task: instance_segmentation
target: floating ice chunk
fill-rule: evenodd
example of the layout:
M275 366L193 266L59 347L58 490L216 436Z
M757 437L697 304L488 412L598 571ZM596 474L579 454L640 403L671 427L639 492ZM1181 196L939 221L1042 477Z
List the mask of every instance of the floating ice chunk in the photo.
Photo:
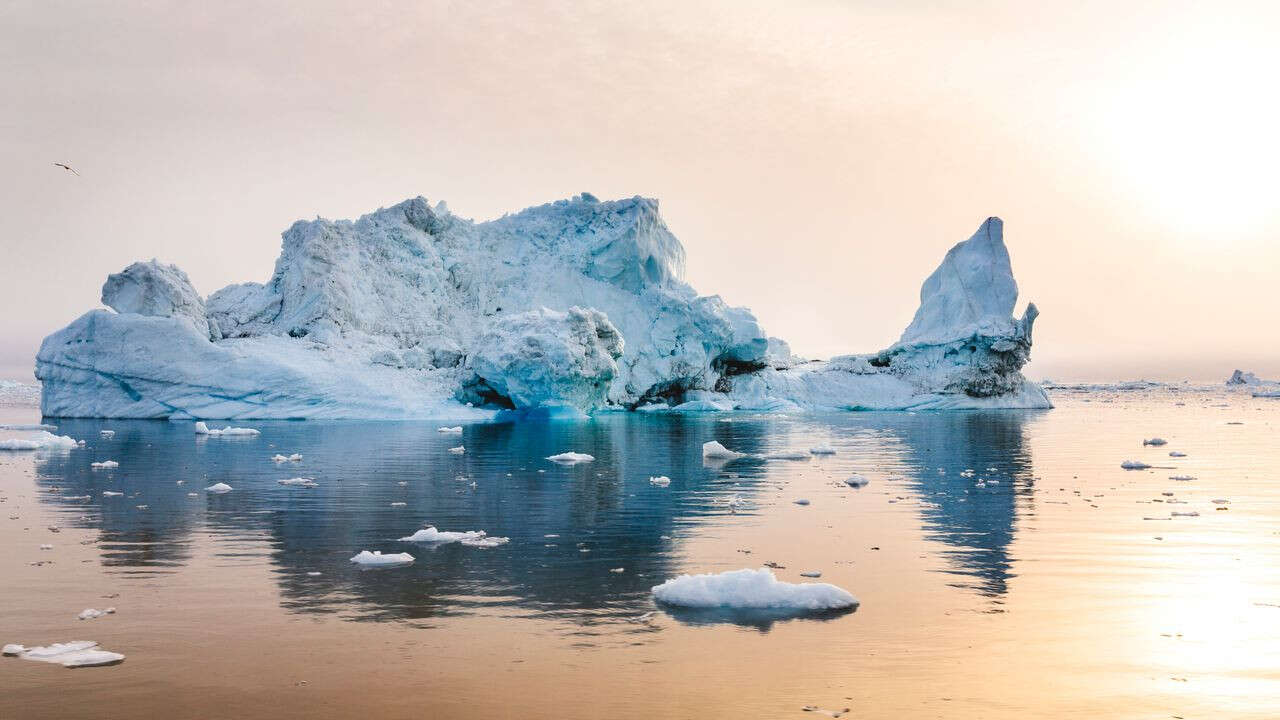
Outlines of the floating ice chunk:
M806 460L810 458L810 454L803 451L794 451L784 450L782 451L775 451L767 453L762 456L764 459L779 460Z
M294 462L298 462L302 461L303 457L301 454L296 453L288 456L281 454L274 455L271 459L272 461L277 463Z
M15 655L22 659L63 665L69 668L113 665L124 661L125 655L98 649L98 643L91 641L74 641L66 643L57 643L42 647L26 648L20 645L5 645L4 655Z
M792 501L795 505L806 506L810 505L810 500L803 498L799 498Z
M1192 481L1196 479L1194 476L1186 475L1177 475L1173 476L1169 476L1169 479L1177 481Z
M314 480L299 477L297 478L281 479L276 482L281 485L297 487L312 488L318 487L318 484Z
M39 549L43 551L52 550L54 546L51 544L40 544Z
M86 620L95 619L105 615L114 614L117 610L113 607L108 607L108 608L101 610L90 608L83 610L78 616L78 620Z
M124 495L122 492L112 491L104 491L101 493L103 497L116 497Z
M1121 463L1121 467L1126 470L1136 470L1149 469L1151 465L1140 461L1130 460L1126 460Z
M704 459L719 460L730 460L745 457L744 453L735 452L728 449L717 441L710 441L703 444L702 453Z
M1169 454L1170 457L1186 457L1187 455L1186 453L1178 451L1170 451Z
M407 503L403 502L391 502L390 505L392 507L405 507Z
M437 432L445 434L460 434L463 432L463 428L461 426L447 427L442 426L437 429Z
M771 570L762 568L757 570L745 569L714 574L682 575L653 587L651 591L656 601L669 605L694 608L779 609L816 612L857 607L859 601L844 589L825 583L810 583L796 584L779 581Z
M571 451L549 456L546 459L555 463L569 465L595 461L594 456L588 454L573 452Z
M1196 511L1190 511L1182 512L1178 511L1174 511L1169 514L1173 517L1198 517L1199 513Z
M843 482L847 485L854 488L860 488L869 484L869 479L859 474L853 474Z
M465 446L458 446L447 449L449 453L454 454L460 455L465 453Z
M196 435L219 436L255 436L260 435L260 431L256 429L226 426L220 429L211 429L203 422L198 421L194 425L194 431Z
M824 445L814 447L810 448L809 452L814 455L829 455L836 454L836 451L833 447Z
M660 487L665 487L669 486L671 482L670 478L663 476L659 476L655 477L649 477L649 484Z
M100 436L105 439L109 439L114 437L116 431L112 430L105 429L100 431Z
M1143 440L1143 446L1162 446L1167 444L1167 441L1165 439L1158 437Z
M625 572L625 568L621 567L616 568L612 568L608 571L611 573L620 574Z
M229 485L225 483L220 482L205 488L206 491L211 493L220 494L230 492L234 489Z
M406 566L414 562L414 557L408 553L388 554L384 555L381 551L372 551L365 550L352 557L349 561L365 568L381 568Z
M119 467L119 463L112 460L105 460L107 461L95 462L91 462L90 466L93 469L114 469Z
M509 542L509 538L503 537L490 536L484 531L438 531L433 525L419 530L410 536L400 538L400 542L406 542L430 544L445 544L457 542L467 546L487 548L500 546Z
M823 575L821 571L806 571L800 573L799 572L800 576L810 578L819 578Z
M839 718L849 713L851 708L845 708L838 710L830 709L826 709L813 705L806 705L802 707L802 711L815 713L833 718Z

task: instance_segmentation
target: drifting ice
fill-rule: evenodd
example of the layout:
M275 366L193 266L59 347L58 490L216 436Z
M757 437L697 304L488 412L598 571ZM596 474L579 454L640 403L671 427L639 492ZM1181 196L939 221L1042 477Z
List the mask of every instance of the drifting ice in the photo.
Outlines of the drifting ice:
M203 422L196 422L194 425L194 431L197 435L220 436L255 436L260 434L259 430L248 428L230 427L226 427L219 429L211 429Z
M658 602L670 605L695 608L761 609L779 609L809 611L820 611L850 608L858 605L857 599L845 590L827 583L808 583L796 584L779 581L770 569L761 568L757 570L745 569L714 574L682 575L652 588L652 594Z
M206 491L211 493L220 494L230 492L234 489L229 485L225 483L220 482L206 488Z
M23 438L12 438L0 439L0 451L25 451L58 449L65 450L77 447L78 442L67 436L58 436L42 429L32 436Z
M16 656L22 659L63 665L69 668L114 665L124 661L125 655L98 649L98 643L91 641L74 641L66 643L56 643L48 646L29 648L15 644L4 645L3 651L4 656Z
M554 463L569 465L587 462L591 462L595 460L594 456L587 454L574 452L570 451L546 457L546 459Z
M745 454L730 450L717 441L709 441L703 445L702 452L703 458L709 460L730 460L745 457Z
M476 224L418 197L351 221L304 220L287 229L274 272L266 283L233 284L202 299L181 269L155 261L135 263L106 279L101 299L111 310L92 310L45 340L36 359L45 416L211 419L276 418L435 418L459 421L491 419L499 409L562 409L577 413L608 409L755 410L1050 407L1045 393L1019 373L1029 357L1035 306L1014 319L1017 292L999 218L989 218L970 239L954 246L921 288L919 309L898 342L878 353L802 363L780 339L768 337L750 310L728 307L718 296L699 296L683 279L685 249L665 226L654 200L638 198L604 202L587 194Z
M488 536L485 531L439 531L434 527L428 527L416 531L413 535L400 538L400 542L406 542L430 544L446 544L456 542L467 546L487 548L496 547L509 542L509 538L504 537Z
M414 557L407 553L391 554L385 555L378 551L372 552L365 550L352 557L350 561L364 568L395 567L410 565L414 562Z

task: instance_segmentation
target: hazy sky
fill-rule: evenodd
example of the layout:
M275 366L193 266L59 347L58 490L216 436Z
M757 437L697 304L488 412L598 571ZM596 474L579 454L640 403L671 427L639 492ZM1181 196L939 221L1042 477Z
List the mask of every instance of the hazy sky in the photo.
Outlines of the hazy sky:
M232 282L268 279L283 230L299 217L352 217L420 194L478 220L588 190L604 199L637 194L660 198L664 218L688 250L688 279L700 292L753 308L767 329L809 356L877 350L895 341L914 311L920 284L950 245L967 237L987 215L1001 215L1023 298L1040 306L1031 377L1223 379L1236 365L1280 378L1280 92L1280 11L1275 3L854 1L541 3L537 2L295 3L4 2L0 7L0 377L28 379L40 338L97 304L102 280L134 260L155 257L182 266L203 295ZM73 164L82 178L54 168L54 161Z

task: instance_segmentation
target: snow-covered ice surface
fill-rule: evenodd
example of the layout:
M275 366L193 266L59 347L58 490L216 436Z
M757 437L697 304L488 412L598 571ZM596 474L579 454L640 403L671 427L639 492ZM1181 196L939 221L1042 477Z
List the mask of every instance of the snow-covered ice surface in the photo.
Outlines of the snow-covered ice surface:
M569 451L546 457L545 459L558 464L569 465L595 461L593 456L589 454Z
M665 605L704 609L713 608L759 610L784 610L800 612L817 612L855 608L858 604L857 599L848 591L827 583L790 583L778 580L770 568L734 570L716 574L680 575L652 588L652 593L656 601Z
M684 411L1015 407L1049 407L1047 396L1018 372L1029 357L1034 305L1015 321L1017 293L999 219L991 218L968 240L955 246L922 287L920 308L899 342L879 353L803 363L781 339L769 337L749 310L729 307L718 296L699 296L683 279L684 249L659 216L657 202L639 197L605 202L585 194L482 223L463 219L419 197L350 221L299 221L284 233L283 248L268 282L232 285L202 299L181 269L156 262L139 262L108 278L101 294L107 309L92 310L46 339L37 357L37 376L43 384L42 409L46 416L200 419L288 418L433 418L483 422L502 409L566 408L576 412L625 407Z
M68 450L77 447L77 441L70 437L56 435L45 430L39 430L31 434L0 438L0 451Z

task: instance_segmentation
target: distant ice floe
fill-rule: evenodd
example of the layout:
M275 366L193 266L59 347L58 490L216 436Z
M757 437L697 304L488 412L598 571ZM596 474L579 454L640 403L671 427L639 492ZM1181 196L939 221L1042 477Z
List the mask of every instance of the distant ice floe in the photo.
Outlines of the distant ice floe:
M1162 446L1167 444L1167 441L1165 439L1158 437L1148 439L1144 439L1142 444L1145 446Z
M225 483L219 482L205 488L207 492L217 494L222 494L230 492L234 489L231 486Z
M102 610L91 608L84 609L78 616L78 620L89 620L98 618L107 615L114 614L117 610L113 607L109 607Z
M588 462L592 462L596 459L592 455L570 451L546 457L545 459L555 463L569 465Z
M352 557L349 561L365 568L386 568L407 566L414 562L414 557L408 553L384 554L379 551L372 551L365 550Z
M433 525L416 531L413 535L399 538L399 541L426 544L447 544L456 542L470 547L490 548L499 546L509 542L509 538L505 537L490 536L484 531L438 531Z
M442 426L437 429L437 433L448 434L461 434L463 430L462 426L458 426L448 427Z
M68 450L78 447L77 441L67 436L54 435L46 430L38 430L35 434L29 437L11 438L0 439L0 451ZM27 426L14 426L13 429L21 429Z
M72 641L65 643L57 643L47 646L28 648L19 644L9 644L4 646L2 651L4 656L15 656L21 659L62 665L69 668L89 667L113 665L123 662L126 657L122 654L98 649L98 643L93 641Z
M870 480L867 478L859 474L853 474L844 481L849 487L858 488L864 487L869 484Z
M271 460L276 463L295 462L300 462L303 460L303 456L296 453L288 456L281 454L277 454L272 456Z
M810 448L809 452L814 455L832 455L837 453L836 449L830 446L825 445L821 445Z
M119 462L111 460L105 460L107 461L93 462L89 463L92 469L115 469L119 467Z
M220 429L211 429L203 422L197 421L194 425L194 431L196 435L217 436L255 436L260 435L260 431L252 428L233 427L227 426Z
M770 609L816 612L854 608L859 602L849 591L827 583L790 583L778 580L771 569L756 569L744 569L713 574L682 575L653 587L651 592L657 602L667 605L691 608Z
M811 456L808 452L796 450L783 450L781 451L774 451L761 455L762 458L768 460L808 460Z
M451 454L456 454L458 455L465 454L466 451L464 446L450 447L447 451Z
M318 487L318 483L311 479L298 477L297 478L281 479L276 482L281 485L294 487L313 488Z
M1122 469L1129 470L1142 470L1151 468L1152 466L1142 461L1130 460L1125 460L1120 465Z
M1175 458L1186 457L1187 455L1186 453L1178 451L1169 451L1168 455Z
M670 485L671 479L665 476L658 476L654 477L652 475L649 479L649 484L660 487L666 487Z
M116 435L114 430L105 429L100 431L100 436L104 439L111 439Z
M101 493L103 497L115 497L122 496L123 493L115 491L104 491Z
M703 444L702 451L703 458L709 460L722 460L726 461L746 457L746 454L730 450L717 441L710 441Z

